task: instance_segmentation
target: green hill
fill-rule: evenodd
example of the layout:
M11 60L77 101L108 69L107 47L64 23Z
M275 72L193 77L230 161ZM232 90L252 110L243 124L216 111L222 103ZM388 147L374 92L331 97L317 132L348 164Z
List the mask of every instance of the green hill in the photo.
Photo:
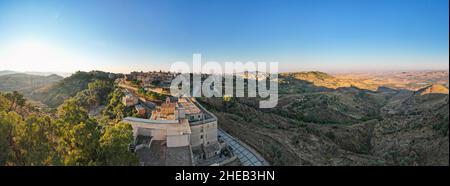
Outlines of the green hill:
M61 104L67 99L74 96L79 92L87 88L89 83L97 80L114 81L114 74L99 71L83 72L79 71L69 77L65 78L57 83L37 89L37 90L33 91L31 98L35 100L40 101L45 104L51 107L55 108Z

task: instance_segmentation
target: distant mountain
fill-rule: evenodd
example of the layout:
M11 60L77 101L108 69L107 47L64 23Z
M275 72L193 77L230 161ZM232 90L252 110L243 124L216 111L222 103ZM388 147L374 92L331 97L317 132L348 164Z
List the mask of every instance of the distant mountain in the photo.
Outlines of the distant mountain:
M379 87L373 85L347 79L337 78L329 74L322 72L316 71L312 71L310 72L303 72L287 73L283 73L280 75L286 76L290 76L298 80L301 80L313 83L315 86L329 88L333 89L347 87L357 87L362 89L375 90Z
M88 84L96 80L103 80L114 81L114 76L109 76L112 74L110 73L98 71L84 72L79 71L68 77L61 80L56 83L47 85L34 90L31 96L32 99L39 101L51 107L56 107L63 103L67 99L74 96L79 92L84 89L88 88Z
M58 106L67 99L77 94L78 92L87 88L89 83L98 80L107 80L114 81L114 76L110 73L98 71L84 72L77 72L70 76L65 78L55 74L45 76L41 75L32 75L24 73L17 73L10 71L1 71L4 72L11 72L11 74L0 76L0 92L17 91L21 92L29 99L43 103L54 108ZM38 74L48 74L39 72Z
M309 72L280 73L280 76L290 77L295 79L309 82L316 86L326 88L333 89L349 87L356 87L362 89L377 91L381 87L397 89L403 89L415 91L431 85L442 85L448 88L448 83L449 75L448 71L430 71L408 72L365 73L359 74L338 74L332 75L317 71L313 71Z
M336 74L333 76L339 79L343 79L366 84L380 87L382 86L397 89L404 89L408 90L415 91L434 84L439 85L445 85L448 89L449 79L449 74L448 70L443 70L439 71L438 70L434 71L416 71L394 72L389 72L367 73L352 73Z
M72 73L62 72L37 72L31 71L27 71L22 73L33 75L46 76L47 76L55 74L59 76L66 77L70 77L68 76L72 75Z
M449 94L449 89L446 87L442 85L438 85L434 84L427 87L421 89L416 92L416 94L422 95L431 94Z
M0 76L0 91L17 91L21 92L25 95L27 96L31 96L32 92L35 90L40 88L57 82L63 79L63 77L56 75L42 76L36 75L32 75L21 73L16 73L8 74L4 73L7 75L4 75Z
M45 76L49 76L54 74L63 77L67 77L71 75L73 73L61 72L42 72L28 71L22 72L7 70L2 70L4 71L0 71L0 76L4 75L15 74L26 74L30 75Z
M4 70L5 71L0 71L0 76L12 74L18 73L14 71Z

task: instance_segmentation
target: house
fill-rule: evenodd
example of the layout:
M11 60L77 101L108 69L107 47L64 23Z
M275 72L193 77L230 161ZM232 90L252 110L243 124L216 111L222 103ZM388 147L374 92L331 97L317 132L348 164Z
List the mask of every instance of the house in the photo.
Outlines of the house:
M132 125L135 142L133 145L138 151L138 155L146 165L167 165L168 162L163 163L161 158L153 159L147 156L158 156L158 153L154 152L164 149L166 153L169 147L172 151L186 154L186 149L189 149L191 160L188 161L193 163L198 162L204 162L209 158L213 158L218 157L226 145L224 145L218 141L217 128L217 118L205 109L192 98L178 98L178 100L173 102L167 98L165 103L162 103L161 106L153 111L150 119L142 119L129 117L124 119L123 121ZM147 138L151 139L143 145L137 142L142 138ZM172 156L178 156L175 152ZM153 143L155 140L157 143ZM176 151L174 148L178 148Z
M122 103L127 107L133 106L137 104L138 104L139 100L138 97L132 94L127 91L124 91L125 95L122 99Z

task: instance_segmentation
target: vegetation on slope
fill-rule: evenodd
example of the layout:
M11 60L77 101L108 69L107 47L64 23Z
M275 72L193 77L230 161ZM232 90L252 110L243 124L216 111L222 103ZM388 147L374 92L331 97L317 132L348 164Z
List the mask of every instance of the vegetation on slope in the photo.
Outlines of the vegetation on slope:
M32 95L34 90L53 84L63 79L62 77L56 75L44 76L33 75L18 73L11 73L13 74L9 74L0 76L0 91L6 92L17 91L21 92L23 94L28 97Z
M104 98L113 97L109 94L114 94L107 82L98 80L88 84L88 89L82 91L74 97L68 99L62 104L58 108L56 116L52 116L39 112L28 114L23 112L29 105L25 104L23 96L16 92L7 94L0 94L0 165L137 165L137 157L132 153L128 151L128 146L133 140L131 125L111 120L98 120L89 116L87 109L103 103L103 99L107 102L111 102Z
M381 89L377 91L364 90L353 87L332 89L324 87L318 87L308 82L287 76L280 76L280 97L277 107L273 109L258 109L258 98L203 98L199 100L219 118L219 126L256 149L274 165L448 165L448 94L435 93L418 96L408 90ZM322 79L331 78L323 75Z
M61 104L67 99L74 96L79 92L83 90L88 88L88 84L97 80L105 81L111 84L114 82L114 78L110 78L110 73L98 71L84 72L79 71L74 74L55 84L48 86L44 87L33 92L32 99L40 101L50 107L56 108Z

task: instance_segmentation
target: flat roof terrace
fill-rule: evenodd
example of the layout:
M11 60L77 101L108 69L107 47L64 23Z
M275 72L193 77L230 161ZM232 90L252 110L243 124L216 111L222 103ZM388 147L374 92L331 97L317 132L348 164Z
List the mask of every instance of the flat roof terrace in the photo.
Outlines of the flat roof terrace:
M142 165L147 166L189 166L193 165L192 161L191 152L189 146L179 147L166 147L166 141L160 140L154 140L149 148L143 148L136 151L137 154Z
M182 108L184 108L185 113L188 114L197 114L201 113L201 110L193 103L185 98L180 98L178 102L178 106Z
M165 130L167 135L186 134L190 134L191 130L188 122L187 119L177 120L155 120L136 118L132 117L128 117L123 119L124 122L127 123L131 124L133 128L135 127L152 129L161 130Z

